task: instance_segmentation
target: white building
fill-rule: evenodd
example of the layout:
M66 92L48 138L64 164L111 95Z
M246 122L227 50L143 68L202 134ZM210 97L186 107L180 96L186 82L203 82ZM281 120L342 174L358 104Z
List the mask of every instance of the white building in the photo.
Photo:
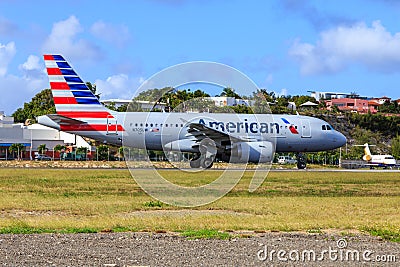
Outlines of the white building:
M52 128L38 124L31 125L23 127L24 140L32 140L32 150L36 152L38 147L42 144L46 144L46 147L51 151L55 146L59 144L69 146L80 147L84 147L91 151L92 147L81 136L68 133L61 131L56 130Z
M210 97L209 99L215 103L215 106L220 107L228 106L232 106L236 105L236 101L234 97Z
M60 131L38 124L29 125L27 126L22 123L14 123L14 117L9 117L4 115L4 112L0 112L0 159L9 159L11 156L9 152L9 147L13 144L21 144L25 147L25 151L23 155L23 158L29 159L37 154L38 146L45 144L51 155L54 148L57 144L76 147L86 147L91 152L94 148L80 136Z
M215 102L215 106L219 107L228 106L234 106L241 105L250 106L254 105L255 100L241 99L237 99L233 97L210 97L209 99Z
M320 101L320 99L324 99L328 100L333 99L350 98L359 97L359 95L357 95L349 93L331 92L325 92L311 91L307 91L310 92L310 96L315 98L318 101Z

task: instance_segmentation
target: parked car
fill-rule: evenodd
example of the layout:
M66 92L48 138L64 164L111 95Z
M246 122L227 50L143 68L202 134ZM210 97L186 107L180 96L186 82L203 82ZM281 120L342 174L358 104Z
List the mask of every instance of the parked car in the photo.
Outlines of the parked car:
M279 156L278 161L279 164L296 164L297 162L297 160L289 156Z
M47 161L52 160L52 158L46 155L39 155L41 154L35 156L35 160L40 161Z

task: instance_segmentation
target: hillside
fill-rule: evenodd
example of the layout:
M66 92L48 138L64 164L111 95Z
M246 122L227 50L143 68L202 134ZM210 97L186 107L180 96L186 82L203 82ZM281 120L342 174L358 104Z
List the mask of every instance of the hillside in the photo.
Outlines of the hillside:
M392 153L391 145L393 140L400 135L400 117L396 116L384 116L380 114L373 115L371 114L362 115L358 114L346 113L342 114L316 113L315 116L325 120L331 124L337 130L344 134L348 140L348 145L352 146L367 143L375 145L374 152L380 154L388 154Z

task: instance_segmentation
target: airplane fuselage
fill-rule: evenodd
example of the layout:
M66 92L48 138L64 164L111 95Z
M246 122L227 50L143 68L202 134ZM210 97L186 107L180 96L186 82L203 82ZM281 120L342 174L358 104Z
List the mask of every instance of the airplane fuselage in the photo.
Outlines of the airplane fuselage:
M87 124L79 125L60 126L60 130L92 138L99 141L122 146L122 139L125 146L154 150L163 150L167 144L172 144L171 151L178 150L182 152L195 152L199 151L193 146L194 137L188 133L188 123L194 123L203 124L220 132L241 140L256 141L266 141L276 143L276 152L314 152L334 149L343 146L347 139L340 133L331 128L328 123L320 119L306 116L273 114L229 114L207 113L181 113L141 112L113 112L111 118L91 119L86 120ZM89 125L108 125L100 130ZM41 124L47 124L42 119Z

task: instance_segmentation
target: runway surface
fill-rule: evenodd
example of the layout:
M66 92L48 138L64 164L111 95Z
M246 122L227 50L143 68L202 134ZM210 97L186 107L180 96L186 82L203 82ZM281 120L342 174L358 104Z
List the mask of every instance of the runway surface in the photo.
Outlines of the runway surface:
M397 266L400 262L400 244L383 241L377 238L360 234L345 236L337 234L273 233L258 234L254 237L240 238L234 237L228 240L208 239L200 239L190 240L175 233L101 233L97 234L51 234L29 235L0 235L0 264L15 266L179 266L361 266Z

